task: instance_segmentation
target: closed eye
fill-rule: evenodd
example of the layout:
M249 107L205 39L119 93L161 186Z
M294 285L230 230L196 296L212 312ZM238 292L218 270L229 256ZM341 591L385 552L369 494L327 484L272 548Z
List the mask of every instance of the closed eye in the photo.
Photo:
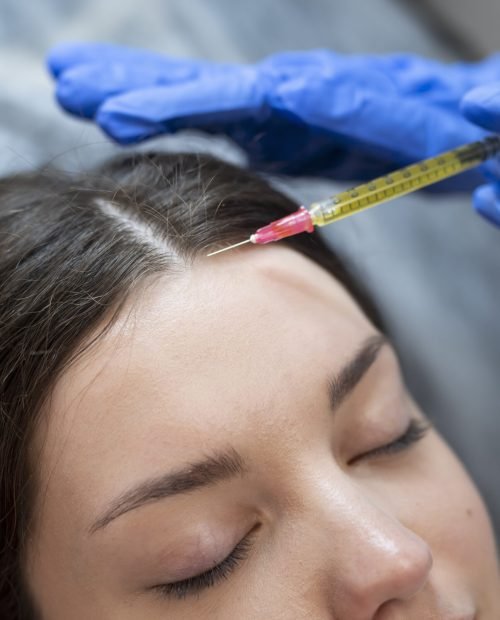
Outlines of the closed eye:
M183 580L154 586L151 589L157 592L164 598L172 598L180 600L186 599L188 596L198 594L204 590L214 587L219 583L227 579L233 572L247 557L250 551L253 541L254 535L259 526L256 526L240 541L228 556L213 568L202 573Z
M389 443L374 449L355 457L349 461L349 466L359 461L379 457L397 454L407 450L412 446L424 438L431 427L429 423L419 419L413 418L410 422L404 433L393 441Z

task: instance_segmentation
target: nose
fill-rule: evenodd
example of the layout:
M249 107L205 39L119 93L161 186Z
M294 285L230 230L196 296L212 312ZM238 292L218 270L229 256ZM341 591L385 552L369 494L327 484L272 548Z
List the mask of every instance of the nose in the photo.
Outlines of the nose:
M432 557L429 546L390 512L357 489L340 500L331 504L329 514L328 538L330 569L322 574L329 573L329 605L333 618L353 620L383 620L394 606L404 610L404 603L416 595L425 585L428 580L432 565Z

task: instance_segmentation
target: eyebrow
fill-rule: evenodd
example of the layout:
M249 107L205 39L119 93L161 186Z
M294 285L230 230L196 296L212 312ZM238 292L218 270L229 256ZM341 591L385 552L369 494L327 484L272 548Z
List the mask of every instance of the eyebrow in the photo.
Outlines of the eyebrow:
M228 448L213 455L196 462L188 464L177 470L152 478L125 492L115 500L102 516L97 519L88 530L92 534L105 527L119 516L145 505L173 496L184 494L244 475L247 469L242 456L233 448ZM387 341L382 335L368 337L353 358L329 381L328 388L331 409L333 413L353 390L374 363L381 348Z
M110 508L93 524L89 530L91 534L103 528L112 521L125 513L147 504L169 497L182 494L243 475L246 470L242 457L232 448L194 463L186 465L180 469L143 482L136 487L126 492L115 501Z
M329 395L331 408L334 412L346 398L354 389L377 359L380 349L388 342L384 336L377 334L366 339L358 350L354 357L343 367L339 373L331 378L329 382Z

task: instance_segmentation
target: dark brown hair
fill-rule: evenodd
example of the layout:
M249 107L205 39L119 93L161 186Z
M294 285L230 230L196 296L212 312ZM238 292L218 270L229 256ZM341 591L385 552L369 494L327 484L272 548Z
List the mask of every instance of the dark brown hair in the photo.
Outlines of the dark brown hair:
M23 583L24 544L32 516L37 483L29 448L43 406L58 376L82 351L81 342L109 312L116 314L135 284L151 273L167 271L180 259L186 262L212 248L244 239L262 225L296 210L296 204L259 177L207 155L150 153L121 156L84 175L71 176L49 170L0 179L0 618L7 620L31 620L37 616ZM331 272L354 296L371 319L378 324L374 310L339 261L316 234L304 234L284 242Z

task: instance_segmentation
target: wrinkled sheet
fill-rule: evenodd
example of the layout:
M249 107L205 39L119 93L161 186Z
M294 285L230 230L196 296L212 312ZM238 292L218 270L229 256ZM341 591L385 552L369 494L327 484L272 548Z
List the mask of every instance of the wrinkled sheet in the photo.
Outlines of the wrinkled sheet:
M44 55L52 44L66 40L98 40L147 47L168 53L218 60L253 61L273 51L327 47L346 52L410 51L449 60L452 54L398 5L396 0L310 0L252 0L188 0L85 0L41 0L28 4L14 0L1 0L0 13L0 174L32 169L50 160L64 169L83 169L118 151L95 127L64 115L53 102L52 85L44 69ZM498 481L500 469L500 319L500 233L472 214L468 197L411 196L325 229L325 237L344 255L353 269L360 273L382 307L414 396L465 461L485 496L500 533L500 493ZM157 139L140 148L188 148L208 150L234 161L242 161L242 154L222 139L207 139L195 134ZM277 179L281 186L306 203L336 192L341 186L330 181Z

